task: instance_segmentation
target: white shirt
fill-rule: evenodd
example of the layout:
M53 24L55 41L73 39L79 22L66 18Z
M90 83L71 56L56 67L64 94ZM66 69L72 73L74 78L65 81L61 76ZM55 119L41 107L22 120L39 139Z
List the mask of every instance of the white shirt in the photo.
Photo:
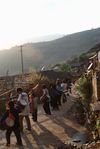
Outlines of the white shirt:
M67 91L67 83L61 83L61 85L63 92Z
M47 88L43 89L43 95L46 95L49 99L50 97L49 92Z
M26 105L24 109L20 114L21 115L25 115L23 116L29 115L30 111L29 102L27 93L23 92L20 94L19 93L18 101L19 101L24 105Z

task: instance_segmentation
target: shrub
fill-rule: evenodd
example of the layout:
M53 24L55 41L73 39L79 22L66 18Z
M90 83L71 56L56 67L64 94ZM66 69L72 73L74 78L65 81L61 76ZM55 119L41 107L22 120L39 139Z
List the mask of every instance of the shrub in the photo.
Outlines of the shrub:
M86 106L90 106L89 105L92 99L92 83L91 78L84 76L82 76L78 81L77 86L76 84L76 89L78 93L80 96L80 98L81 96L85 105L86 103Z

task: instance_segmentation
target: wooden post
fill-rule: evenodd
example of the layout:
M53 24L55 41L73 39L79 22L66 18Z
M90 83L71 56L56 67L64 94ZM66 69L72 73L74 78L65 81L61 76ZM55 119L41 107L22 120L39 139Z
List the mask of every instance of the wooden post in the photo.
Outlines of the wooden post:
M97 91L97 78L96 71L92 73L92 81L93 93L93 98L92 96L93 102L96 102L98 100Z

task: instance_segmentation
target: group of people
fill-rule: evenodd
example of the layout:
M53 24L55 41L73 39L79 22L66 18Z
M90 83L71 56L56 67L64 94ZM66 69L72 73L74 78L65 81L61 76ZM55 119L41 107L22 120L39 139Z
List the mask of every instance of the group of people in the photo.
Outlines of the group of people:
M7 142L6 146L8 146L9 147L11 142L10 139L11 134L13 131L16 137L16 141L17 139L16 145L22 146L23 145L21 137L21 132L23 132L23 118L25 118L27 123L27 128L30 132L31 130L31 125L29 116L30 112L29 100L28 95L25 91L24 93L22 88L17 88L18 98L15 100L9 100L6 105L6 111L2 116L0 120L0 124L4 124L6 123L6 138ZM3 123L4 121L5 123Z
M66 81L67 80L60 81L62 80L57 79L55 83L54 84L50 84L49 89L44 83L42 86L42 93L41 97L39 97L36 91L39 86L39 84L37 84L29 93L24 92L22 88L17 88L18 97L15 102L15 100L10 100L7 105L6 111L3 115L0 121L2 122L3 121L7 119L7 117L8 117L12 118L14 122L11 126L9 125L6 130L6 134L7 146L10 146L10 137L12 132L14 132L15 135L17 140L17 145L23 145L22 142L21 136L21 132L23 132L23 121L24 117L26 119L27 127L26 129L30 131L31 131L31 124L29 115L31 114L33 121L37 122L38 110L38 104L39 98L42 103L45 114L50 115L51 115L51 108L52 106L52 110L59 110L59 106L61 106L63 101L63 103L67 101L66 94L66 92L68 96L68 85ZM71 90L71 84L70 86L70 92Z
M43 90L43 94L40 99L43 103L43 108L46 114L51 115L51 110L50 110L52 107L52 110L59 110L59 106L60 106L67 101L67 96L69 96L69 92L68 94L69 91L71 94L71 81L70 84L68 84L66 79L60 80L61 79L57 79L55 83L51 84L50 85L47 89L47 86L45 84L42 86Z

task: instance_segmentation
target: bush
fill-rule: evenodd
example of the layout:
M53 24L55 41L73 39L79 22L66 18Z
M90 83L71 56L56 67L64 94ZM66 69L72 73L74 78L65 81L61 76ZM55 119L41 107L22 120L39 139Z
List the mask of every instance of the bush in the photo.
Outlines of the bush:
M88 107L92 99L92 83L91 78L84 76L80 78L76 86L76 89L78 93L80 96L81 97L82 97L84 104L86 104Z

